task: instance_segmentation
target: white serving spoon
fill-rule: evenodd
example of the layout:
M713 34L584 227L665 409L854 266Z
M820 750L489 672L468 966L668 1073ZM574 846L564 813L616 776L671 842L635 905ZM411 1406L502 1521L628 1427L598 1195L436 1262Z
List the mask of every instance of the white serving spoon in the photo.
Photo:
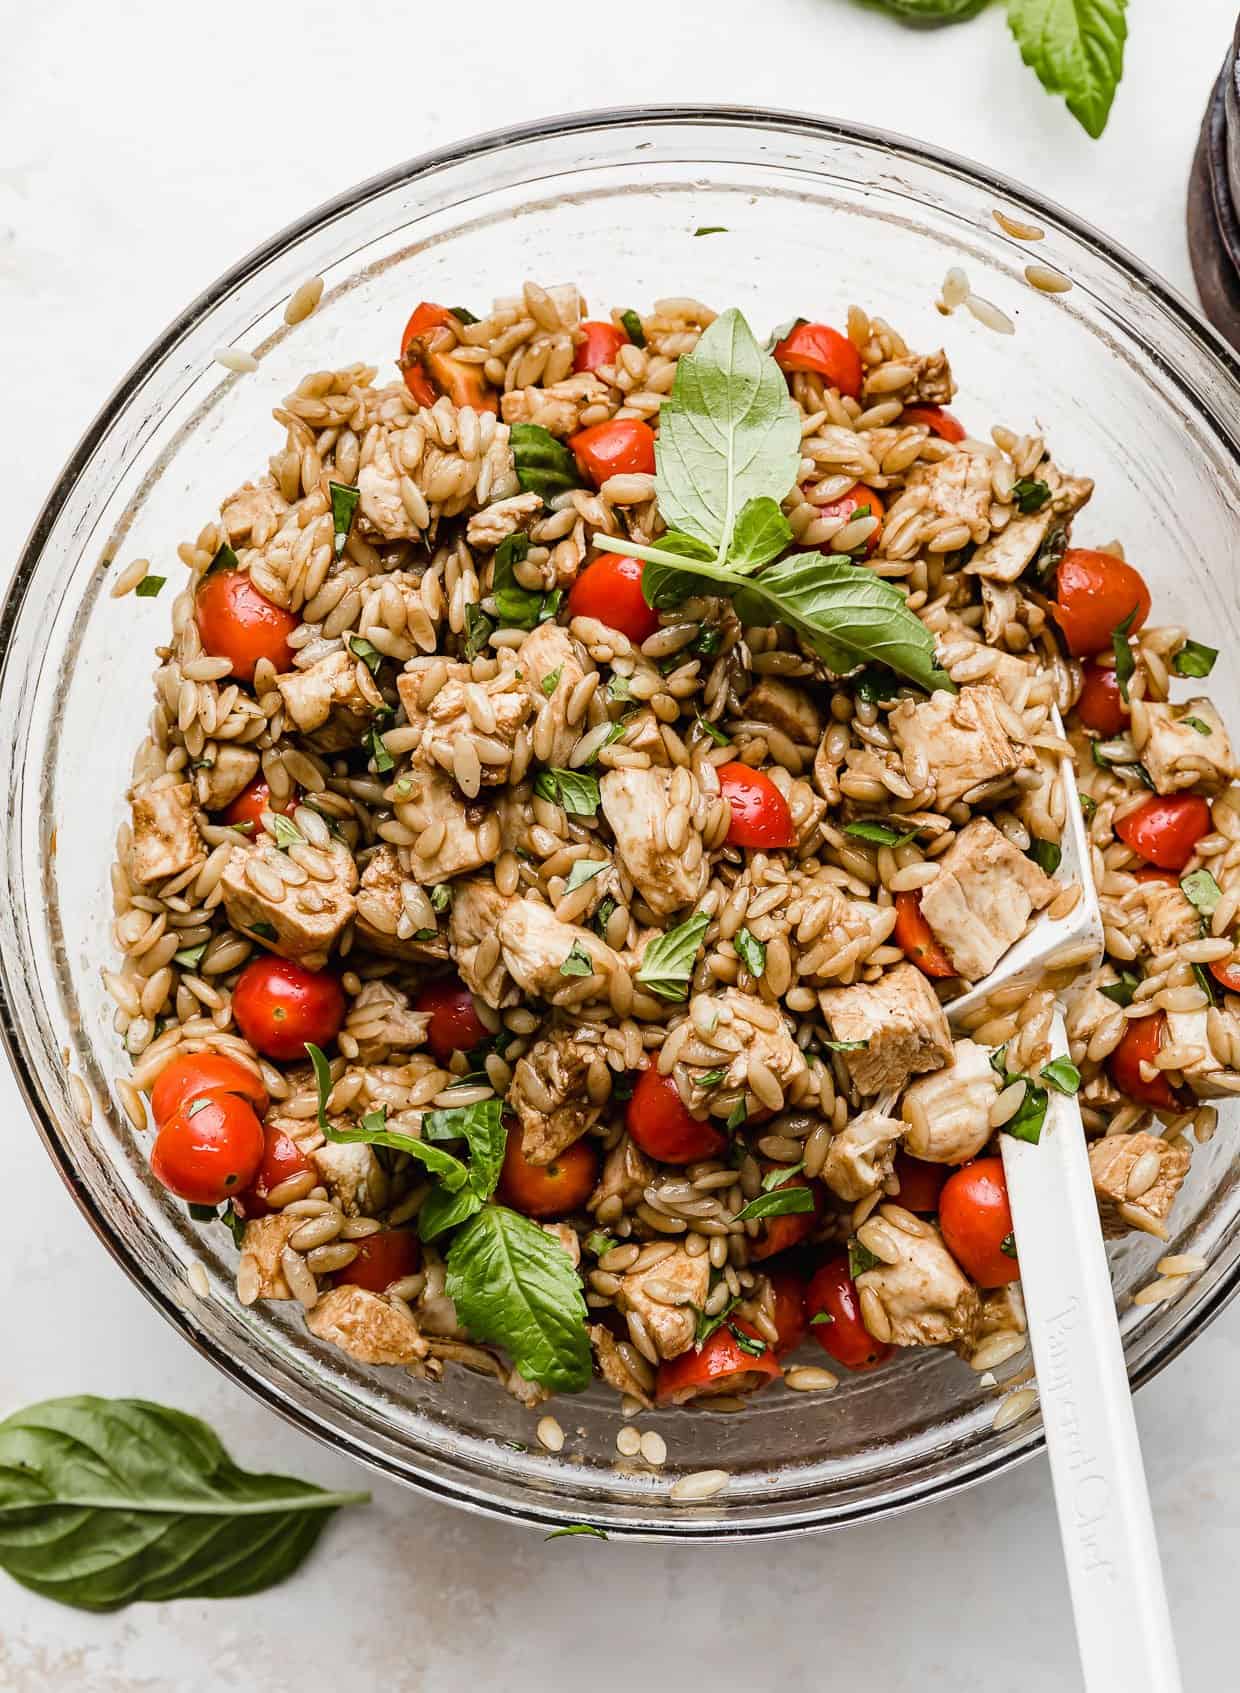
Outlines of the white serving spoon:
M1051 1090L1044 1127L1038 1145L1001 1135L1002 1155L1018 1249L1023 1293L1086 1693L1179 1693L1181 1685L1158 1548L1078 1101ZM1088 945L1100 956L1103 932L1072 761L1061 761L1065 811L1062 869L1082 886L1082 898L1065 919L1041 918L988 978L946 1008L953 1024L977 1009L995 989L1028 981L1031 990L1043 971ZM1053 1056L1067 1055L1063 1015L1057 1007L1052 1028Z

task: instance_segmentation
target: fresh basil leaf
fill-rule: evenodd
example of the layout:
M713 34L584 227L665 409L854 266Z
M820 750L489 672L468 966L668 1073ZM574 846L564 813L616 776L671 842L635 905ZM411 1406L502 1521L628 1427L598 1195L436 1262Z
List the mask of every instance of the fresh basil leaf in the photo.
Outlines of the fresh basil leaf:
M1071 1096L1078 1092L1081 1084L1081 1074L1075 1065L1066 1057L1059 1057L1047 1062L1040 1071L1040 1078L1061 1094Z
M219 571L233 571L237 569L239 562L236 554L228 543L224 542L219 546L204 576L209 576Z
M747 1221L782 1215L810 1213L814 1208L814 1196L809 1187L781 1187L773 1191L762 1193L751 1200L736 1214L735 1221Z
M1123 68L1123 53L1127 31L1125 15L1127 0L1008 0L1007 20L1026 64L1033 70L1048 93L1065 95L1068 109L1095 140L1103 133Z
M638 348L644 348L646 344L646 338L640 317L633 309L626 309L620 315L620 321L631 343Z
M704 626L690 649L701 656L708 657L714 656L718 652L722 639L722 635L718 626Z
M985 8L990 0L873 0L880 8L893 14L911 24L922 24L931 26L946 25L972 17Z
M133 591L138 598L145 598L157 596L166 582L166 577L148 574L137 584Z
M247 932L270 941L276 940L277 932L274 925L264 920L260 920L244 926ZM239 824L237 828L243 828Z
M188 1213L191 1220L202 1223L207 1222L213 1222L219 1220L219 1212L217 1206L204 1204L188 1202Z
M1128 971L1121 971L1117 981L1100 986L1099 991L1103 996L1119 1006L1127 1007L1131 1003L1140 979L1135 973Z
M182 949L174 954L172 961L182 969L191 970L196 969L203 957L209 943L205 941L191 947Z
M541 691L544 695L549 697L554 694L563 673L563 664L543 678L540 684Z
M644 598L653 609L665 610L677 607L687 598L699 592L698 580L691 574L668 563L669 557L691 559L708 568L707 573L713 582L717 564L715 550L707 543L693 536L673 529L659 539L657 560L648 560L643 570L641 585ZM605 538L599 537L598 544L603 547Z
M589 977L595 973L595 965L591 957L579 941L574 940L569 952L559 967L559 973L564 976L575 977Z
M458 1319L475 1340L503 1346L524 1378L553 1390L583 1391L591 1381L591 1351L586 1329L586 1307L578 1277L563 1246L536 1223L505 1207L488 1204L456 1234L447 1252L447 1296L453 1301Z
M343 554L360 497L360 490L355 486L341 484L333 481L329 483L334 537L334 551L337 558Z
M363 637L351 637L349 641L349 647L354 656L364 663L372 675L377 675L384 656L369 640Z
M694 1341L695 1349L699 1351L707 1340L728 1321L730 1314L741 1301L738 1295L729 1299L716 1315L710 1317L698 1310Z
M466 604L464 609L465 623L465 657L470 660L475 658L488 647L490 637L496 626L477 603Z
M546 596L540 591L523 588L515 577L515 566L527 557L530 544L528 535L519 531L505 538L494 554L492 578L492 595L500 625L504 627L532 630L543 620Z
M845 825L843 833L871 844L893 848L897 848L911 841L917 834L916 828L903 832L881 823L870 821L862 821Z
M1014 1233L1010 1232L1003 1238L1000 1244L1000 1251L1005 1255L1013 1259L1017 1259L1017 1251Z
M317 1117L320 1130L325 1133L328 1127L327 1104L333 1085L329 1060L318 1045L307 1042L304 1047L310 1060L315 1079L317 1091Z
M1181 878L1179 885L1184 895L1205 920L1212 918L1222 896L1221 891L1212 873L1206 869L1199 869Z
M644 950L641 966L636 974L636 981L659 997L674 1001L686 1000L697 952L710 922L707 914L696 914L684 922L649 941Z
M617 902L608 894L600 902L591 920L591 925L601 938L605 938L605 931L610 918L617 908Z
M1112 633L1112 645L1115 661L1115 672L1121 697L1126 704L1129 699L1128 684L1135 671L1135 663L1128 637L1138 610L1136 606Z
M449 909L452 901L452 886L448 883L440 883L431 887L428 897L433 910L441 914Z
M377 773L385 773L394 768L394 760L385 743L377 725L372 724L367 732L366 743Z
M766 1342L760 1339L749 1335L735 1323L728 1323L729 1331L741 1351L749 1356L760 1357L764 1355L767 1349Z
M1014 502L1021 513L1027 515L1035 513L1043 508L1051 498L1050 486L1044 481L1023 476L1015 482L1012 492Z
M584 1524L574 1524L550 1532L544 1535L544 1541L549 1541L568 1536L591 1536L605 1541L609 1538L606 1532L592 1525Z
M743 1097L734 1105L727 1118L725 1126L729 1132L734 1134L742 1128L747 1120L747 1108Z
M1172 661L1172 669L1175 674L1182 677L1203 678L1210 674L1218 655L1218 650L1190 639L1186 640L1182 648L1177 652Z
M448 309L451 315L455 317L461 325L466 327L476 324L480 321L477 316L466 308L457 306Z
M620 1244L618 1238L609 1236L601 1231L595 1230L588 1235L584 1242L584 1248L597 1258L601 1258Z
M1014 1138L1035 1144L1039 1141L1045 1119L1048 1102L1048 1091L1026 1079L1026 1090L1020 1107L1014 1116L1002 1125L1002 1132L1010 1135Z
M823 1044L829 1051L844 1053L867 1048L869 1044L868 1040L837 1040L828 1038L823 1040Z
M540 771L535 779L534 789L537 794L553 803L559 803L569 815L591 817L597 814L600 801L600 786L597 778L578 770L551 767Z
M737 517L727 561L732 569L745 571L757 569L780 556L793 542L793 532L777 501L768 497L750 499Z
M1208 970L1199 963L1195 963L1191 966L1194 979L1210 1005L1218 1004L1218 985Z
M695 712L695 721L717 745L730 745L730 737L715 724L706 718L699 712Z
M608 868L607 862L603 860L579 859L571 865L565 888L566 893L576 890Z
M866 703L877 703L898 697L900 684L893 674L879 666L871 665L866 667L853 679L851 684L856 697Z
M700 226L693 231L694 237L706 236L711 234L728 232L727 226Z
M717 1068L697 1074L692 1078L694 1088L700 1091L706 1091L719 1085L723 1080L726 1074L726 1070L722 1068Z
M1211 726L1201 719L1193 715L1186 715L1179 720L1204 736L1210 736L1213 732Z
M365 1144L384 1147L409 1154L440 1180L446 1190L454 1194L465 1186L468 1178L468 1169L464 1162L431 1142L386 1128L386 1114L381 1109L366 1115L356 1127L337 1129L328 1122L320 1124L325 1138L334 1144Z
M517 423L510 426L509 440L519 483L523 491L534 491L547 503L558 494L581 485L577 464L571 451L541 426L527 423Z
M853 1236L848 1243L849 1275L855 1281L858 1276L873 1268L881 1268L884 1262Z
M790 1166L783 1166L770 1170L762 1179L762 1188L765 1193L779 1188L781 1184L801 1172L804 1167L804 1159Z
M463 1139L469 1148L468 1186L482 1200L489 1198L497 1185L505 1153L507 1134L503 1121L503 1100L493 1098L464 1106L439 1109L427 1114L422 1123L423 1137L435 1142Z
M612 702L621 703L633 699L629 678L613 673L608 685L608 696Z
M1053 876L1059 867L1062 860L1062 849L1058 842L1034 838L1027 850L1027 855L1047 876Z
M734 949L747 970L756 978L761 976L765 968L766 958L766 947L756 939L746 927L742 927L733 938Z
M306 844L303 836L290 819L278 812L270 812L270 833L279 849L286 850L292 846Z
M1097 802L1091 795L1081 792L1078 796L1082 813L1087 825L1097 813Z
M466 1184L454 1192L443 1186L432 1187L417 1214L418 1235L424 1241L431 1241L466 1222L480 1211L484 1202L470 1184Z

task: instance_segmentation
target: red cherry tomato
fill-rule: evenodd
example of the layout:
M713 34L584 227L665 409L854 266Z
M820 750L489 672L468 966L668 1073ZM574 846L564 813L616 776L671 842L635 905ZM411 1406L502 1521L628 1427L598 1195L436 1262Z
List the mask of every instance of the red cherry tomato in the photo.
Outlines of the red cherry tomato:
M287 1180L313 1168L311 1161L292 1138L282 1130L271 1125L265 1125L263 1154L257 1171L249 1186L236 1198L237 1209L248 1219L269 1215L268 1195Z
M721 1393L732 1395L754 1390L768 1380L783 1374L771 1348L747 1322L738 1321L720 1327L703 1344L700 1351L694 1348L660 1364L656 1380L655 1399L658 1404L681 1404L695 1398ZM745 1336L753 1350L742 1347L733 1329Z
M807 1331L808 1321L805 1310L806 1283L792 1270L771 1270L767 1272L773 1295L773 1319L779 1337L774 1349L779 1356L792 1351L801 1343Z
M562 1217L583 1207L597 1180L600 1160L596 1142L589 1139L578 1139L546 1165L534 1165L525 1158L522 1148L523 1131L515 1123L509 1127L503 1164L497 1190L500 1201L533 1218L548 1219Z
M810 1211L773 1216L762 1221L758 1233L748 1244L748 1256L752 1262L772 1257L810 1238L820 1224L825 1206L825 1195L820 1183L793 1173L777 1184L777 1188L795 1187L807 1187L813 1198L813 1207ZM775 1166L764 1165L764 1175Z
M1137 881L1143 883L1155 883L1175 887L1179 887L1179 877L1175 872L1147 866L1135 870L1131 872Z
M412 1007L415 1012L429 1014L430 1020L427 1032L427 1043L436 1059L445 1064L456 1051L467 1053L489 1039L490 1032L478 1015L472 994L459 978L454 976L436 979L424 985L415 996Z
M892 936L909 960L917 965L929 978L942 979L953 977L957 972L935 938L921 911L920 902L915 892L908 891L895 894L897 917Z
M894 1172L899 1181L899 1190L895 1198L899 1205L915 1213L932 1213L938 1209L939 1196L950 1172L947 1166L926 1162L900 1150L894 1160Z
M892 1355L893 1347L870 1336L862 1321L858 1291L850 1274L847 1256L839 1256L825 1263L810 1280L805 1302L810 1334L830 1356L850 1370L860 1372L878 1367ZM815 1323L813 1318L823 1312L831 1320Z
M466 362L454 357L451 351L436 342L447 342L448 337L435 333L447 327L457 327L457 320L443 307L423 301L409 319L402 336L398 363L409 391L418 405L430 407L440 394L446 394L457 406L469 406L478 411L497 412L498 402L495 392L486 382L481 365Z
M583 338L577 342L574 353L573 370L577 373L591 372L604 365L614 365L619 349L628 342L628 336L611 322L591 320L582 323Z
M357 1243L359 1250L353 1261L335 1276L336 1285L355 1285L380 1294L393 1283L417 1272L421 1264L421 1247L416 1235L410 1229L389 1229L365 1237Z
M779 849L795 846L796 837L788 803L773 781L761 771L738 762L729 762L717 768L721 791L731 804L731 818L726 839L729 844L748 848Z
M1130 711L1120 692L1117 671L1112 667L1103 667L1090 660L1083 667L1083 683L1076 709L1083 725L1103 737L1108 738L1121 734L1130 724Z
M1179 1102L1165 1075L1160 1072L1150 1081L1145 1080L1140 1071L1141 1062L1152 1063L1165 1038L1166 1018L1165 1012L1159 1011L1150 1016L1128 1021L1124 1034L1108 1061L1109 1074L1116 1087L1133 1099L1158 1109L1174 1109Z
M254 779L219 815L221 824L235 827L248 824L257 829L264 811L291 816L299 802L296 790L281 804L272 804L268 783L260 777Z
M786 338L776 345L773 357L784 372L813 372L821 375L843 395L856 399L860 395L863 377L863 369L860 354L846 336L824 324L804 323L795 326Z
M1211 806L1197 794L1177 794L1166 796L1153 796L1115 823L1115 832L1122 841L1149 863L1166 870L1181 870L1187 865L1198 841L1212 830Z
M938 1219L943 1238L951 1254L980 1288L997 1288L1018 1279L1020 1272L1016 1257L1012 1221L1001 1157L980 1158L953 1174L942 1188Z
M234 1093L201 1094L178 1108L160 1127L151 1154L151 1171L167 1190L188 1202L214 1206L242 1191L251 1183L263 1156L264 1138L261 1124L250 1105Z
M1152 607L1149 591L1139 571L1110 553L1076 548L1065 551L1057 572L1057 599L1049 607L1063 633L1069 652L1074 656L1090 656L1110 649L1114 631L1131 615L1130 635L1142 627Z
M196 619L204 651L210 656L228 658L232 676L241 681L252 681L258 660L267 658L279 673L290 670L293 658L287 639L299 625L299 619L261 594L246 575L237 570L218 570L204 578L196 595Z
M1240 994L1240 955L1233 955L1233 957L1208 965L1212 975L1227 992Z
M582 473L599 488L611 476L623 474L653 474L655 470L655 436L650 427L640 419L612 419L579 432L567 440Z
M245 1038L263 1055L285 1061L303 1057L307 1042L323 1047L335 1039L345 1016L345 995L337 977L328 971L312 971L297 962L273 956L255 957L242 971L233 990L232 1013Z
M878 526L863 545L866 557L872 556L878 547L881 536L885 508L881 499L875 492L860 482L836 500L818 509L819 517L836 517L841 523L851 521L856 514L863 512L878 519ZM818 550L828 554L837 550L830 539Z
M181 1107L195 1098L210 1093L224 1092L236 1094L248 1100L259 1115L266 1112L269 1102L265 1088L255 1072L232 1058L213 1052L202 1052L172 1059L161 1072L152 1090L150 1098L152 1116L157 1126L161 1126Z
M928 403L918 403L904 408L900 418L901 425L921 425L929 429L931 433L949 442L958 443L966 438L966 429L951 412L940 406Z
M659 628L659 614L647 604L641 589L643 566L640 560L616 554L605 554L585 569L575 580L569 592L567 607L569 618L590 617L624 634L636 645L640 645Z
M652 1064L639 1075L626 1111L626 1124L632 1140L648 1156L664 1163L683 1165L716 1156L726 1144L725 1138L710 1120L694 1118L683 1102L672 1076L662 1076Z

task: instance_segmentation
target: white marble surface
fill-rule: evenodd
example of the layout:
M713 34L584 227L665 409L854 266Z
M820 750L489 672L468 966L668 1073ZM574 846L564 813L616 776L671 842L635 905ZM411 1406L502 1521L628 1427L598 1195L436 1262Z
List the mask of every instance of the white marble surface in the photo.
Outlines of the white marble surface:
M459 10L306 0L297 8L222 0L205 9L141 0L116 9L75 0L10 1L0 57L0 352L6 379L0 558L10 561L58 468L105 394L166 321L212 277L290 217L398 159L484 128L589 105L697 99L777 104L887 124L995 165L1091 218L1191 292L1183 225L1184 187L1198 120L1230 33L1235 0L1193 0L1171 10L1134 0L1127 76L1106 139L1092 145L1022 68L997 10L960 29L916 35L844 0L541 1L528 9L482 0ZM559 1542L469 1517L379 1481L371 1508L341 1519L308 1569L278 1592L250 1601L140 1609L95 1619L39 1601L0 1577L0 1687L18 1693L191 1693L391 1686L426 1693L474 1685L544 1693L617 1679L617 1641L651 1693L709 1676L719 1691L880 1684L894 1693L965 1687L1033 1693L1079 1685L1044 1463L945 1504L839 1536L719 1551ZM243 1461L344 1484L360 1480L351 1466L277 1421L211 1370L159 1320L94 1239L55 1178L5 1071L0 1076L8 1248L0 1265L0 1411L49 1395L86 1390L156 1396L208 1416ZM1235 1687L1233 1590L1240 1484L1231 1393L1240 1390L1240 1309L1234 1308L1137 1399L1188 1688ZM521 15L539 41L527 56L507 39Z

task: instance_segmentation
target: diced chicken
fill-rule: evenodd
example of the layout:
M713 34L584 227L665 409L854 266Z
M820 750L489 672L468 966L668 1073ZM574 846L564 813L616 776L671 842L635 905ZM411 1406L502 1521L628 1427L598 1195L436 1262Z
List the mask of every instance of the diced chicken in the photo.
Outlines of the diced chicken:
M714 1034L707 1038L694 1035L682 1048L680 1061L696 1085L699 1078L713 1077L722 1069L723 1075L696 1094L703 1101L718 1095L747 1092L756 1111L764 1102L757 1096L750 1080L750 1064L760 1062L787 1097L807 1073L807 1062L783 1018L756 997L731 987L712 997L700 996L700 1013L715 1024Z
M965 567L966 572L1001 583L1013 583L1032 561L1052 529L1062 527L1091 497L1094 485L1090 478L1068 476L1058 470L1048 459L1034 472L1034 479L1045 482L1051 495L1036 512L1023 513L1016 509L1007 524L979 546Z
M543 501L540 495L531 490L496 502L473 514L468 521L466 538L469 548L482 551L493 551L512 534L526 530L543 509Z
M339 708L353 721L355 728L354 741L361 740L375 703L364 691L358 679L359 661L350 652L342 650L328 655L309 667L276 676L276 684L284 701L287 715L300 731L307 733L320 729L328 720L334 708Z
M357 871L353 856L343 842L333 842L331 849L296 848L300 855L311 859L322 876L314 872L303 885L292 885L283 881L281 871L289 862L273 843L266 841L234 847L221 877L224 905L233 927L258 939L280 956L297 960L311 969L323 969L339 935L354 914Z
M381 428L377 434L373 453L368 463L362 467L358 475L359 503L364 518L385 540L418 539L421 534L418 524L407 508L401 494L401 472L393 459L389 435Z
M691 827L686 845L679 853L668 849L666 826L673 786L679 773L665 768L654 767L646 769L621 768L608 771L600 781L602 811L615 836L615 854L652 912L663 917L697 901L705 891L710 875L710 865L704 851L701 834Z
M1139 896L1131 909L1133 920L1131 930L1133 938L1150 954L1168 951L1184 942L1198 937L1201 925L1200 916L1179 887L1151 880L1139 885Z
M430 1018L428 1013L414 1011L406 994L386 980L367 981L350 1003L346 1030L357 1046L357 1060L364 1065L381 1063L393 1053L408 1053L423 1047Z
M567 715L570 698L578 685L595 667L584 647L562 627L547 621L528 634L517 651L517 665L536 712L533 734L535 753L540 763L553 767L566 768L574 745L585 727L584 722L569 724ZM554 689L548 694L543 686L555 677Z
M576 1231L567 1223L550 1222L541 1224L543 1231L557 1242L570 1260L574 1269L578 1269L581 1261L581 1243Z
M322 1296L306 1318L307 1327L316 1337L336 1346L361 1363L368 1365L407 1365L426 1356L430 1347L407 1308L365 1288L352 1285L334 1287Z
M845 1042L864 1041L863 1048L842 1053L843 1062L854 1085L862 1095L902 1090L911 1075L937 1070L951 1060L953 1047L945 1013L922 971L905 962L885 972L876 982L819 990L819 1002L835 1039Z
M186 782L164 786L147 784L135 790L131 798L132 840L130 867L134 879L142 885L150 885L179 874L204 858L204 847L195 822L192 786Z
M340 1144L327 1141L311 1155L319 1176L345 1215L374 1217L386 1204L389 1190L388 1178L371 1146L363 1144Z
M396 682L410 725L421 730L422 737L414 755L421 762L434 762L451 775L454 771L457 750L463 740L471 740L478 751L482 783L494 786L507 780L517 735L533 709L533 701L517 666L509 664L489 683L474 682L469 664L449 664L447 678L425 704L421 701L428 674L444 660L432 657L410 660ZM472 697L478 722L468 707Z
M508 1098L523 1128L522 1153L531 1164L545 1166L588 1131L601 1116L601 1106L590 1104L586 1088L586 1077L592 1060L599 1056L600 1046L571 1030L560 1029L535 1043L528 1053L516 1062Z
M291 1236L305 1221L303 1217L274 1213L246 1223L241 1241L241 1258L238 1268L239 1282L247 1271L256 1277L257 1299L286 1300L294 1297L283 1274L281 1255Z
M413 879L427 887L484 867L491 855L485 850L483 828L489 814L484 804L466 802L448 776L436 766L411 763L403 770L401 781L409 785L401 800L401 816L414 829L422 833L441 823L445 826L444 838L432 853L415 852L410 860Z
M224 809L245 789L257 774L260 762L259 755L248 748L219 742L212 762L199 768L195 773L196 801L203 810L215 812Z
M990 1335L999 1333L1024 1334L1027 1329L1027 1320L1019 1282L1014 1282L1000 1288L981 1292L981 1306L975 1339L978 1344Z
M593 1347L598 1372L604 1381L616 1391L636 1400L649 1409L653 1402L638 1376L626 1359L619 1343L609 1330L600 1324L589 1326L588 1333Z
M557 384L551 389L532 387L510 390L501 396L501 417L505 424L531 423L541 426L558 438L567 438L578 431L583 410L591 403L609 403L609 391L597 378L591 377L588 385L574 383L572 391L564 392L569 384Z
M950 1065L909 1085L902 1104L905 1148L915 1157L932 1163L961 1164L976 1156L992 1135L989 1114L999 1087L999 1079L990 1062L988 1051L970 1039L955 1041Z
M1112 1236L1124 1233L1127 1228L1136 1228L1165 1237L1164 1225L1190 1164L1190 1149L1183 1141L1169 1141L1144 1132L1108 1135L1092 1142L1089 1148L1090 1169L1105 1234ZM1149 1153L1158 1166L1150 1185L1144 1185L1151 1166L1141 1162ZM1130 1183L1139 1191L1129 1193ZM1134 1171L1140 1163L1135 1184Z
M661 1357L667 1359L679 1356L693 1344L698 1314L706 1301L710 1282L710 1263L707 1253L694 1257L678 1246L673 1254L644 1269L629 1272L622 1277L617 1298L621 1309L634 1311L642 1318Z
M763 676L744 699L743 710L745 718L769 724L800 746L817 746L823 731L822 716L816 703L806 690L773 676Z
M924 490L924 511L931 516L952 518L966 525L974 541L981 542L988 537L992 496L992 459L987 453L962 449L935 463L916 463L906 477L906 488Z
M284 1134L308 1157L324 1142L324 1137L318 1125L317 1116L293 1117L286 1114L278 1102L270 1108L263 1119L265 1129ZM303 1088L313 1088L315 1084L312 1070L308 1068L285 1070L286 1079L294 1093ZM350 1126L347 1118L331 1116L328 1121L333 1127L344 1128Z
M521 996L508 973L501 953L497 953L493 962L484 973L478 967L480 944L496 937L500 918L511 902L511 897L501 894L490 877L470 877L454 884L448 920L448 939L452 957L464 983L490 1007L500 1009L516 1004Z
M901 753L925 759L935 789L936 803L941 810L955 803L981 784L1003 780L1035 762L1030 748L1015 744L1008 731L1005 702L998 688L985 683L963 687L955 696L941 690L922 703L903 702L890 713L889 726Z
M1140 759L1160 795L1195 787L1207 793L1215 793L1238 774L1227 730L1213 703L1208 698L1198 697L1178 705L1143 701L1140 714L1134 714L1133 740Z
M836 1196L849 1203L856 1203L881 1187L891 1174L896 1150L905 1125L876 1108L857 1113L833 1138L821 1174L822 1179Z
M519 898L510 902L501 917L497 928L504 964L522 991L553 1003L580 1000L583 984L592 979L596 992L604 992L606 979L620 966L617 954L589 930L559 922L548 907L533 899ZM587 959L593 969L589 975L583 967ZM562 966L571 965L566 974Z
M912 386L904 392L905 401L913 400L942 405L949 404L957 390L946 353L942 348L934 352L911 359L900 359L899 363L913 363L916 372Z
M630 1209L639 1202L655 1174L654 1165L625 1134L605 1157L601 1177L589 1201L588 1209L595 1212L610 1199L619 1199L622 1210Z
M226 500L221 507L221 517L228 541L235 547L243 543L260 548L278 531L290 507L272 477L268 476L255 483L246 483Z
M1189 1011L1167 1011L1166 1045L1180 1047L1194 1055L1179 1066L1180 1072L1198 1098L1228 1097L1232 1090L1218 1085L1214 1078L1229 1067L1216 1054L1209 1035L1210 1016L1206 1008ZM1215 1015L1224 1019L1239 1034L1240 1027L1230 1013L1220 1008Z
M938 876L920 893L920 911L959 975L972 982L986 976L1025 930L1032 912L1046 906L1058 892L1057 884L1013 844L986 818L980 817L966 825L940 860Z
M359 942L373 952L413 961L442 961L449 957L447 936L440 932L437 915L425 890L402 865L400 853L391 845L381 845L370 855L362 872L357 898L356 936Z
M891 1326L891 1342L901 1346L973 1342L980 1314L980 1297L945 1247L936 1228L928 1224L926 1235L912 1235L874 1218L859 1230L861 1240L881 1225L884 1249L895 1255L895 1263L884 1262L861 1273L855 1280L859 1290L871 1289L882 1305Z

